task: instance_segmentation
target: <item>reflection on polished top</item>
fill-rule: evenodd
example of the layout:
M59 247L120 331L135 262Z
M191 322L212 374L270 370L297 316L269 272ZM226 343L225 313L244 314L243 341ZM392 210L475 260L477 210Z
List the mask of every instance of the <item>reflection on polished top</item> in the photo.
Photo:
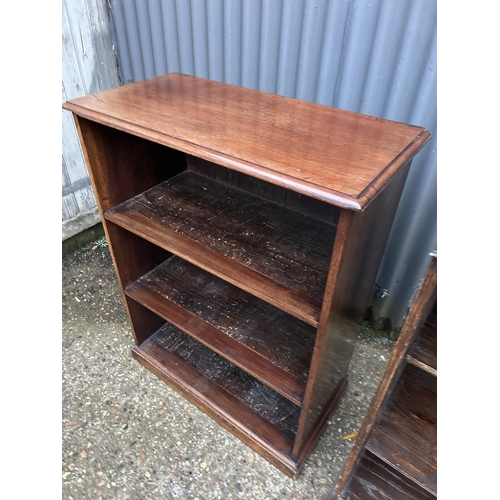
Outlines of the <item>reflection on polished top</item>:
M348 209L363 210L400 168L415 156L430 137L430 133L423 128L226 84L176 73L158 77L75 99L63 105L65 109L72 111L77 115L148 139L284 187Z

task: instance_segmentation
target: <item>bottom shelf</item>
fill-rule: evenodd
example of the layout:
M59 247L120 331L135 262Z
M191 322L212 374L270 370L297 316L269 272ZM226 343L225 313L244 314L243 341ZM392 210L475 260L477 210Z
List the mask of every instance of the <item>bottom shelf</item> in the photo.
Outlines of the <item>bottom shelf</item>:
M143 343L133 348L133 353L136 358L160 378L177 390L193 403L288 475L296 477L298 473L297 463L290 459L300 413L300 408L202 344L198 342L171 324L167 323Z
M346 492L341 496L342 500L427 500L436 499L433 495L422 489L402 474L368 451L366 451L359 464Z
M437 444L437 381L435 377L409 363L405 368L380 419L374 428L366 445L368 450L407 477L435 496L437 485L437 462L436 458Z

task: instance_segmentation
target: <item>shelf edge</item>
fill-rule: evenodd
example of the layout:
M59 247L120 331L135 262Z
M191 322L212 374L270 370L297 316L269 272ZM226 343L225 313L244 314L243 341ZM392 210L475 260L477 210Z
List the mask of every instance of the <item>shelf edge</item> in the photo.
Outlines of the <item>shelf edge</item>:
M78 116L157 143L217 164L270 183L348 210L357 211L363 211L380 193L391 180L395 173L418 153L430 138L430 133L423 128L420 134L357 196L348 195L331 189L326 189L319 185L303 179L297 179L284 173L280 173L268 168L200 145L144 127L135 125L134 123L85 108L74 102L69 101L63 104L63 109L71 112Z
M299 472L299 468L296 463L284 453L276 448L267 441L245 426L238 420L226 412L212 400L208 399L204 394L198 391L174 372L169 371L154 359L154 358L143 351L137 346L132 347L132 353L135 359L142 364L164 382L178 392L193 404L221 425L228 431L234 435L291 478L296 479Z
M232 261L232 268L237 270L239 274L246 275L247 283L232 277L227 271L229 259L208 247L186 237L172 233L176 242L172 244L171 234L167 235L168 229L154 224L146 224L147 230L144 230L144 222L150 221L139 214L133 213L126 216L112 209L105 212L105 219L112 222L146 240L168 251L235 286L251 294L306 323L317 329L319 322L319 310L313 310L313 306L306 308L299 308L299 299L295 297L290 297L293 307L289 307L286 303L278 301L275 297L261 292L259 287L248 286L248 280L262 279L263 275L237 262ZM284 293L279 286L268 279L267 284L272 286L276 295ZM192 258L194 247L202 257ZM129 218L138 221L137 227L129 223Z
M365 447L371 454L375 456L407 478L420 487L424 490L436 497L437 497L437 492L425 484L419 481L381 454L375 451L369 444L368 441Z
M221 332L215 327L207 323L203 319L168 300L147 289L149 300L143 300L138 291L138 286L133 283L125 288L125 294L132 299L174 325L185 333L204 345L244 371L254 377L301 408L305 386L299 379L264 357L243 344ZM243 354L239 356L230 355L218 344L224 340L234 347L229 351L235 351L239 348L253 353L259 357L259 361L263 361L260 370L252 370L241 360L245 358ZM281 377L285 377L296 385L296 391L287 392L264 376L266 369L278 371ZM207 342L204 336L194 332L202 331L201 324L203 329L213 333L215 330L216 343ZM302 398L298 398L301 391ZM302 386L300 391L298 385Z
M434 376L435 377L437 377L437 370L413 357L411 355L407 355L406 358L407 362L421 369L427 373Z

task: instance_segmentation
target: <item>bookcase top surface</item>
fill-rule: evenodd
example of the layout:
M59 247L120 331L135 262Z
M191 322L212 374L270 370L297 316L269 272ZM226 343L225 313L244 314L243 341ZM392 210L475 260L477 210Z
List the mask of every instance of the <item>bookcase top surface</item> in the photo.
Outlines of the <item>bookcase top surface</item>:
M154 141L303 194L352 210L362 210L384 187L399 169L415 156L431 136L424 128L227 84L176 73L166 75L74 99L64 104L63 108L90 120Z

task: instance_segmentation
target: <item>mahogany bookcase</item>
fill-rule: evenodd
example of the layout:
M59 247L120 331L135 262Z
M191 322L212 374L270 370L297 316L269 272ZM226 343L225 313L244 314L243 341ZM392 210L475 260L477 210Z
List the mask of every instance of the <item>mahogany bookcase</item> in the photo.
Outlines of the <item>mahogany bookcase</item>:
M185 75L174 73L68 101L62 106L73 113L134 336L133 355L150 370L292 478L296 477L346 388L348 367L411 162L431 135L423 128Z

